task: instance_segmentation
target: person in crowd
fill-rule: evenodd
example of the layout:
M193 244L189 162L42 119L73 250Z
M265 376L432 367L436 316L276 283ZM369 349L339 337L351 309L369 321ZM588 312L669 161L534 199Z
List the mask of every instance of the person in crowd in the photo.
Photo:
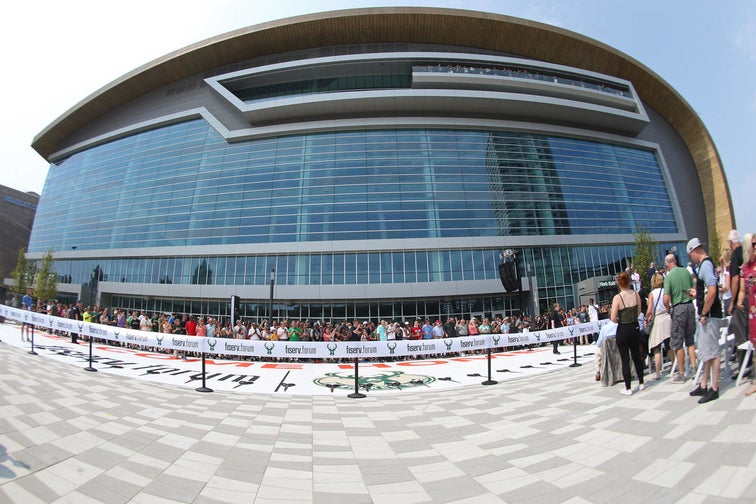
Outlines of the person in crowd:
M383 341L387 341L388 328L387 330L388 323L385 319L381 319L379 324L376 329L378 338L378 340Z
M140 317L139 324L139 329L143 331L151 331L152 329L152 323L150 318L146 316L142 317Z
M632 287L636 292L640 291L641 287L641 277L637 269L634 268L631 277Z
M433 326L431 332L433 340L434 339L440 339L445 337L446 335L441 320L436 320L434 325Z
M599 308L597 307L593 298L590 298L587 309L590 323L591 322L597 323L599 320ZM598 337L598 333L594 333L591 338L595 341Z
M664 277L658 273L654 273L651 282L652 289L648 296L646 317L647 323L651 328L649 332L649 340L648 344L650 351L653 356L655 369L654 380L660 380L663 361L663 350L668 347L671 325L671 318L668 310L664 303ZM672 356L670 351L670 361Z
M616 338L617 324L611 321L604 324L601 328L596 342L595 361L596 374L595 375L595 381L601 381L601 372L603 365L603 343L608 338Z
M492 333L492 328L489 319L486 317L484 317L481 324L478 328L479 333L482 334L488 334Z
M699 358L703 363L703 371L700 383L689 395L701 397L697 402L701 404L718 399L721 352L719 343L720 335L720 329L723 323L723 313L718 291L719 280L716 271L716 265L704 248L699 238L692 238L688 243L686 249L691 260L697 265L696 274L696 292L698 315L701 329L698 336L698 345Z
M589 322L589 317L586 305L581 305L576 315L578 324L583 324ZM590 344L590 335L585 333L581 332L579 338L579 344L584 345Z
M326 322L324 326L322 335L323 337L323 341L326 342L330 342L334 340L334 328L330 322Z
M722 301L724 314L727 315L729 312L729 308L732 298L732 294L730 284L729 264L732 253L730 249L725 249L719 259L719 266L717 270L719 275L719 291Z
M748 316L748 325L747 327L751 344L756 348L756 233L747 233L744 237L743 263L740 269L740 283L738 291L737 305L737 309L746 312ZM756 393L756 384L746 391L746 395L750 396ZM753 364L756 370L756 351L753 352Z
M209 316L205 325L206 336L209 338L214 338L220 336L216 333L217 329L217 324L215 319Z
M185 325L185 331L188 336L197 336L197 323L195 317L191 315L187 317Z
M135 330L139 330L140 326L140 322L138 312L134 310L131 314L127 319L127 324L129 328Z
M479 329L479 322L476 317L472 317L468 325L468 335L473 336L480 334Z
M639 382L639 391L645 388L643 375L644 371L643 358L640 351L641 344L638 323L638 317L641 311L641 300L638 292L630 288L630 279L625 271L617 276L617 282L620 292L613 297L610 316L611 321L617 323L616 341L621 360L623 377L625 389L620 392L625 395L632 395L630 360L631 356L635 367Z
M302 330L299 321L293 320L290 325L288 332L288 340L294 342L301 341L302 335Z
M457 322L455 328L456 334L461 337L470 335L469 334L469 330L468 325L465 319L464 318L460 318Z
M695 309L692 303L696 295L693 278L686 268L680 267L674 254L668 254L665 258L665 264L667 272L664 282L664 304L670 310L671 318L670 345L676 356L678 368L669 382L680 384L686 382L685 367L685 354L684 345L687 346L692 369L695 369L696 361L694 336L696 331L695 317L696 319Z
M447 338L457 338L457 321L452 316L448 316L444 325L444 330Z
M422 326L422 339L432 339L433 335L432 333L433 329L433 327L429 319L426 318L425 322Z
M387 322L386 329L386 339L389 341L395 341L397 338L397 333L399 328L400 330L399 324L394 321L395 320L391 320Z
M196 335L199 336L205 337L209 334L207 334L207 329L204 317L199 317L197 321L196 330Z
M170 321L169 317L165 315L163 315L162 323L161 324L162 332L165 334L172 334L173 332L173 326Z
M416 319L410 329L410 338L413 340L417 340L422 339L422 335L423 335L421 324L419 319Z
M247 330L243 323L241 319L238 319L233 329L233 339L247 339Z
M554 303L553 309L550 313L549 320L549 327L552 329L556 329L563 326L563 322L560 313L560 307L559 303ZM561 354L558 349L559 341L557 340L552 340L553 350L553 354L557 355Z
M409 339L410 335L410 325L408 321L406 321L402 324L397 321L396 326L396 340L400 341L405 339Z

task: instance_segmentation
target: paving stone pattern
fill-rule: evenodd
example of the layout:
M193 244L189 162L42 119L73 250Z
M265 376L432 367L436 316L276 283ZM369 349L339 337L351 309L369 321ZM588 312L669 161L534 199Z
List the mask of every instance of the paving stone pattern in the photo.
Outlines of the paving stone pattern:
M580 503L756 503L756 397L743 397L747 383L737 388L726 378L718 400L700 406L689 394L692 384L676 385L663 380L628 398L619 395L619 386L604 388L593 381L593 366L588 365L497 385L368 397L357 400L339 396L299 396L284 394L203 393L100 373L88 373L75 366L29 355L26 351L0 343L0 503L256 503L313 502L324 503L407 503L448 502L481 504L499 502Z

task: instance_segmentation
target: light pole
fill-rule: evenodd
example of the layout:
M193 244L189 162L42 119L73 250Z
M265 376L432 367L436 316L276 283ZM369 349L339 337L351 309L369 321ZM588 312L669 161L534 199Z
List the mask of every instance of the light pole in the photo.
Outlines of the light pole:
M268 324L269 330L272 326L273 306L274 282L275 284L275 269L272 269L270 276L270 287L269 310L269 317Z

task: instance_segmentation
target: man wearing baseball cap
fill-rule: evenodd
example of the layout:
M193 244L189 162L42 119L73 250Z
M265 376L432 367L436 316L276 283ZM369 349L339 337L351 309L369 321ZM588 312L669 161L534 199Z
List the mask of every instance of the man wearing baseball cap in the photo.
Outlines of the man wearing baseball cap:
M699 320L701 325L698 341L699 357L704 364L703 373L700 383L689 395L694 396L700 396L699 405L719 398L718 387L720 369L720 360L721 351L719 345L720 330L723 315L721 302L718 293L718 275L716 271L716 266L705 250L699 238L693 238L688 243L686 249L691 260L696 266L696 296ZM710 388L706 388L710 380Z

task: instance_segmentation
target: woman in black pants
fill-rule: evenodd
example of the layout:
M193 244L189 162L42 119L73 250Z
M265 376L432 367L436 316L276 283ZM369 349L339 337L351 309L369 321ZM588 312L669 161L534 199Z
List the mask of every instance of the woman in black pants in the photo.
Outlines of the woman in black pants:
M610 317L612 321L618 323L616 338L616 343L620 356L625 387L621 392L624 395L632 395L631 383L630 356L633 360L640 384L638 390L644 390L643 374L644 366L640 350L641 341L638 326L638 318L641 308L640 298L637 292L630 288L630 277L625 271L617 275L617 282L620 292L613 298Z

